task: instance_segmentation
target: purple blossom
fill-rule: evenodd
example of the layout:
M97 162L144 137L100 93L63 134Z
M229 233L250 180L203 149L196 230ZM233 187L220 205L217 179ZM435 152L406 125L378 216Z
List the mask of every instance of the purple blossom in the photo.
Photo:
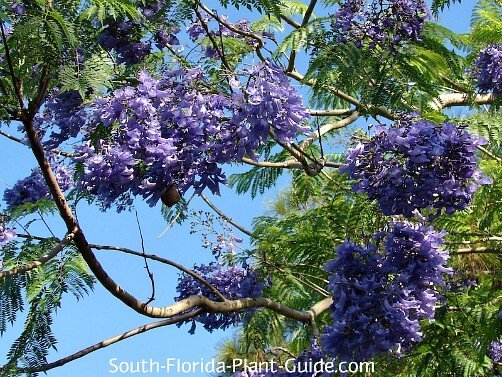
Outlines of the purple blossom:
M392 49L406 41L420 41L420 34L428 17L428 9L424 0L374 0L366 4L366 0L344 0L339 3L339 7L334 17L333 26L338 42L344 43L351 40L359 47L366 45L373 49L376 45L386 45Z
M166 72L161 79L155 79L145 72L140 73L137 87L126 87L115 91L112 95L97 100L93 105L94 110L86 131L92 133L93 129L100 123L111 132L106 141L88 140L85 146L77 148L84 170L80 178L80 186L100 198L105 207L109 207L117 201L125 205L131 204L132 196L142 195L150 205L155 205L169 187L176 185L182 194L192 187L198 192L207 188L215 194L219 193L219 185L226 182L220 164L239 161L246 155L253 157L256 150L268 137L269 131L273 129L278 140L286 143L292 141L297 134L304 132L308 128L301 123L308 117L299 96L278 67L269 67L262 64L251 70L254 75L247 87L248 98L241 92L235 91L231 97L201 91L198 83L205 81L200 69L182 69Z
M502 45L490 45L481 50L479 57L476 59L478 87L481 92L488 92L493 91L494 94L498 94L502 93Z
M47 101L45 107L43 114L37 117L35 121L39 130L52 129L49 139L44 142L45 147L49 149L57 148L61 143L71 138L75 138L81 130L86 125L87 119L87 114L83 104L83 99L77 91L68 91L51 95Z
M18 2L16 2L12 4L11 9L12 12L19 16L21 16L25 14L27 9L25 5Z
M0 224L0 247L1 247L12 239L16 237L16 236L15 232L13 228L6 227L5 224ZM1 263L0 266L1 268Z
M207 265L194 266L193 270L199 274L229 300L235 300L245 298L257 298L261 296L264 285L259 281L257 276L249 266L241 267L232 266L226 267L219 263L212 263ZM215 329L225 329L231 326L239 324L251 314L253 310L245 310L241 311L226 313L205 313L198 316L193 320L187 321L192 323L192 327L189 333L194 333L197 322L202 323L206 330L211 332ZM194 295L202 295L212 300L218 301L219 299L208 287L188 275L181 275L176 289L179 295L175 299L178 301Z
M444 266L449 256L445 252L439 251L444 233L439 233L432 228L406 222L392 223L389 232L375 234L375 240L386 239L381 253L375 245L362 246L346 241L337 249L337 258L326 265L326 269L330 274L328 288L333 294L332 314L333 324L325 328L321 341L324 350L339 361L360 361L369 360L379 354L395 353L399 356L412 345L421 340L420 321L424 319L432 320L439 295L436 287L444 285L443 275L452 271Z
M172 46L179 45L180 43L177 37L173 34L167 32L163 30L159 30L155 33L154 40L155 38L157 48L161 49L167 46L168 45Z
M45 181L39 168L35 168L29 176L20 180L10 189L6 189L4 193L4 200L7 204L8 208L12 208L27 203L34 203L43 199L49 199L51 198L48 186ZM65 165L57 165L52 169L60 188L64 191L71 189L73 185L72 173Z
M477 167L476 146L485 144L486 141L468 133L464 128L459 128L450 123L436 124L423 120L404 120L396 122L392 127L379 126L374 136L367 140L361 142L355 147L349 150L346 155L346 163L340 170L347 173L350 178L355 180L353 190L367 194L370 200L376 200L384 215L395 215L400 214L411 218L416 210L431 209L439 213L444 209L448 214L465 209L470 202L479 185L491 183Z
M496 363L502 363L502 342L497 341L493 341L490 346L489 355L489 356L495 364Z
M103 48L109 51L113 50L118 54L117 62L127 65L132 65L137 64L143 61L145 57L151 53L152 47L151 42L142 40L145 35L142 32L141 26L147 26L151 30L153 26L151 24L165 5L160 1L147 1L137 7L145 19L141 21L125 19L118 21L112 18L107 19L107 25L98 37L98 41ZM177 40L173 35L169 37L170 42L164 38L162 29L153 33L158 48L162 48L169 44L175 45Z

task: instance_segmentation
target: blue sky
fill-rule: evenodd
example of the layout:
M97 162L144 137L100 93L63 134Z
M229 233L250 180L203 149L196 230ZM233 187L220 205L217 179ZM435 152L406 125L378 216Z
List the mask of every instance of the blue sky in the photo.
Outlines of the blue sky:
M162 363L167 357L190 361L209 360L214 356L216 347L231 335L233 331L209 333L199 327L195 335L188 334L189 325L180 329L171 325L123 341L47 373L48 377L104 377L114 375L108 372L110 358L116 358L120 361L156 360ZM153 321L134 312L112 296L97 284L94 292L79 303L72 297L68 296L57 314L53 328L58 341L58 352L51 352L48 360L53 361L100 341ZM210 252L202 248L200 237L189 234L189 226L175 227L159 239L158 235L165 229L166 224L160 213L160 205L152 208L138 201L137 208L145 240L146 251L168 258L189 266L212 260ZM79 221L89 241L93 243L110 244L140 250L140 239L134 213L101 212L95 207L81 204L77 209ZM108 251L96 251L96 255L112 277L137 297L147 299L150 293L149 281L145 271L142 259ZM287 180L283 179L277 187L254 200L247 196L238 196L228 189L223 189L221 197L210 197L219 208L245 226L250 228L252 218L267 210L267 204L277 196L278 191L286 186ZM0 161L0 191L15 183L17 179L27 176L35 165L35 158L24 147L4 138L0 138L0 146L3 157ZM149 263L156 278L157 294L155 305L168 305L176 294L174 290L178 276L177 271L167 266ZM469 0L451 6L440 19L443 24L457 32L467 32L474 0ZM5 355L11 343L19 333L20 328L17 324L0 341L0 365L5 361ZM48 220L56 235L63 236L64 230L62 222L57 216ZM193 209L210 209L198 198L192 202ZM232 20L237 20L243 16L240 12L227 12ZM39 224L35 224L33 233L48 234ZM140 375L140 374L116 374L115 375ZM169 373L174 376L183 374Z

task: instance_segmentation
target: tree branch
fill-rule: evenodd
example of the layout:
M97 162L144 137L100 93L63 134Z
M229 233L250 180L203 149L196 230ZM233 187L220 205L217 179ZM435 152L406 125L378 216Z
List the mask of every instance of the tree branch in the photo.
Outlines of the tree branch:
M52 259L60 252L73 240L75 234L76 228L74 231L67 234L63 240L55 247L48 253L34 261L16 268L4 271L0 271L0 279L19 274L27 272L36 268Z
M445 93L440 95L430 103L430 107L438 111L446 108L456 106L467 106L473 103L480 105L487 104L491 104L495 101L496 97L494 94L475 94L475 95L460 93Z
M83 357L91 353L104 348L128 338L132 337L157 328L174 324L185 321L194 317L201 313L203 310L197 310L164 320L145 325L129 331L109 339L102 341L68 356L51 363L46 364L36 368L18 368L18 371L25 373L29 373L42 372L62 366L68 363Z
M208 8L201 2L197 5L208 14L220 24L224 26L237 34L254 39L258 42L257 50L265 45L264 44L262 38L258 35L252 32L249 32L236 27L230 23L223 20L217 15Z
M338 116L349 115L353 114L355 110L348 108L346 109L330 109L326 110L320 109L307 109L307 112L312 116Z
M502 249L498 249L489 247L480 247L476 248L471 248L459 249L455 251L450 252L451 255L456 255L477 254L502 254Z
M3 44L4 44L5 52L12 81L15 91L20 107L22 113L25 109L24 102L22 92L22 81L17 78L15 74L11 57L10 53L10 49L7 42L6 35L4 28L4 22L0 20L0 26Z
M28 144L24 139L14 136L0 129L0 135L1 135L11 140L21 144L25 146L29 145ZM49 151L54 154L72 158L75 157L75 154L68 152L62 151L57 149L53 149Z
M304 169L304 165L299 162L295 160L290 160L282 162L257 161L245 157L241 159L241 162L258 167L274 168L293 169ZM342 164L327 161L323 161L323 166L326 167L339 168ZM309 166L311 170L314 170L318 164L310 164Z
M311 133L309 137L301 142L300 147L304 149L311 143L326 134L334 130L346 127L359 119L360 115L359 111L354 111L351 115L339 121L332 123L325 124L317 131Z
M252 232L244 227L235 222L234 220L225 214L217 207L202 193L201 192L200 196L206 203L211 209L212 209L221 217L236 228L245 234L251 237L252 237Z
M301 27L303 27L307 25L316 5L317 1L318 0L311 0L304 15L302 22L300 26ZM288 62L287 72L291 72L295 70L296 51L292 50L289 57Z
M119 251L128 254L132 255L139 256L159 262L164 264L169 265L185 273L201 283L211 290L217 297L223 301L227 298L212 285L199 274L187 268L182 265L168 259L158 256L154 254L147 254L122 247L104 245L90 244L88 245L94 249L100 250Z
M363 106L357 99L338 89L330 86L325 88L325 89L339 98L355 106L359 109L363 108L374 111L378 115L382 116L388 119L392 120L397 119L389 110L382 106L378 107L370 106ZM291 72L286 72L287 75L296 80L306 85L311 86L316 86L316 81L312 79L305 79L304 75L303 75L296 71Z
M222 62L222 63L227 70L228 72L232 72L232 70L226 59L224 54L218 45L218 44L211 33L208 27L199 11L195 7L194 11L204 30L207 36L211 42L214 48L217 52Z
M136 210L135 213L136 221L137 223L140 237L142 254L144 260L145 266L148 276L150 280L152 291L151 295L149 299L145 304L146 305L155 300L155 281L154 276L149 267L147 258L146 257L144 241L143 233L141 227L138 214Z

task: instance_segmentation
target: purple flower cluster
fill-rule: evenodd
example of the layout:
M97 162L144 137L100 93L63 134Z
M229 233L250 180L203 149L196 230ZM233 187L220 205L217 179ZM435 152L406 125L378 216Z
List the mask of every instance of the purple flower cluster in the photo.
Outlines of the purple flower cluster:
M257 276L249 266L239 267L234 266L226 267L219 263L212 263L207 265L194 266L193 270L201 275L208 283L214 287L228 299L233 300L248 298L258 298L262 293L264 286L259 280ZM204 328L210 332L216 329L225 329L231 326L241 323L253 310L246 310L237 312L223 313L204 313L191 320L192 326L190 333L193 334L196 326L196 322L202 323ZM174 299L181 300L194 295L202 295L212 300L219 301L219 298L206 286L187 274L180 277L176 290L180 295Z
M4 199L9 209L27 203L34 203L42 199L50 199L50 194L49 189L45 181L39 168L35 168L29 176L20 180L11 188L4 191ZM60 187L63 191L67 191L73 187L72 173L65 165L57 165L52 169L55 176Z
M11 6L11 11L18 16L21 16L25 14L27 10L26 3L26 1L22 1L24 2L14 2Z
M136 64L140 62L151 52L152 48L151 42L142 40L141 26L145 26L143 22L151 22L163 8L163 2L155 0L147 1L145 5L138 8L143 17L143 20L130 20L126 19L116 20L111 18L107 20L107 25L99 36L98 41L102 47L108 51L115 50L118 56L117 62L129 65ZM174 45L180 44L174 33L178 32L175 27L169 32L160 28L154 32L154 39L158 48L162 48L169 44Z
M197 87L203 80L203 73L197 69L183 69L167 72L158 80L143 72L139 77L139 86L116 90L111 96L97 100L93 116L95 123L102 123L110 136L97 142L89 142L78 150L84 169L79 185L101 199L106 208L118 199L130 203L133 195L140 195L147 199L150 205L155 205L164 192L175 184L182 195L190 186L200 193L206 186L214 193L219 193L219 184L226 181L219 164L238 161L246 154L252 156L257 147L265 141L272 126L278 139L286 143L291 141L297 134L306 130L302 122L307 116L300 97L278 68L260 65L251 72L256 74L249 84L245 93L239 92L228 98L220 94L206 93Z
M476 146L485 144L485 141L450 123L438 125L424 120L403 120L388 128L379 126L374 136L367 140L359 143L355 148L348 150L346 157L346 163L340 170L356 181L353 187L355 191L366 193L370 200L376 200L384 215L396 215L400 214L410 218L415 210L426 209L434 209L438 214L443 209L449 214L466 208L479 185L491 182L477 167Z
M476 61L478 87L481 92L488 92L493 91L494 94L498 94L502 93L502 45L489 45L482 50Z
M46 102L44 111L42 115L36 119L37 126L40 130L52 128L53 132L50 135L49 140L45 141L44 145L49 149L57 148L61 143L73 137L76 137L87 122L86 111L83 105L83 99L77 91L67 91L51 96Z
M376 245L368 245L363 247L348 241L344 242L337 250L338 257L326 265L326 270L330 273L328 289L333 293L332 317L333 325L325 328L321 341L325 352L341 361L360 361L369 360L377 355L394 352L399 356L402 352L421 339L420 321L424 319L432 320L439 294L434 286L444 286L443 274L452 272L444 267L448 257L447 252L439 251L443 235L432 228L406 222L392 224L389 233L374 235L377 240L385 237L383 252L379 252Z
M15 229L6 227L5 224L0 224L0 247L7 243L8 242L12 239L16 237L16 235L14 230ZM1 263L0 266L1 268Z
M424 0L374 0L368 5L365 0L342 0L339 4L339 8L335 15L333 27L339 42L344 43L351 40L359 47L368 44L371 49L378 45L388 45L391 49L405 41L420 41L419 37L428 16L428 9Z
M498 363L502 363L502 342L494 341L493 341L490 346L489 355L493 362Z
M249 127L245 129L241 128L241 132L254 133L255 144L252 148L256 147L267 138L271 124L277 140L288 143L294 140L297 134L306 132L310 129L301 123L309 117L302 103L302 98L293 87L280 67L262 63L257 65L247 72L249 79L244 92L235 94L233 98L237 109L233 122L239 124L247 123Z

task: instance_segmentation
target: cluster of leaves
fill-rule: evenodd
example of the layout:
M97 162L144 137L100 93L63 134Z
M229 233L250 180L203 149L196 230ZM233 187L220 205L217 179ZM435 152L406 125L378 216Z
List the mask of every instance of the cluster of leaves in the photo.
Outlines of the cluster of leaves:
M0 370L0 375L5 377L15 375L19 366L27 368L37 368L46 363L46 357L50 349L56 347L57 341L51 329L54 317L65 294L69 293L79 300L90 292L94 284L94 278L88 271L87 266L78 252L74 247L67 247L58 257L35 269L25 274L17 274L2 278L0 282L0 335L8 329L8 325L15 322L21 312L27 313L22 333L13 343L7 355L7 362ZM2 247L0 256L3 261L3 269L10 270L24 265L46 254L58 244L57 240L51 239L36 241L28 238L24 241L12 241Z

